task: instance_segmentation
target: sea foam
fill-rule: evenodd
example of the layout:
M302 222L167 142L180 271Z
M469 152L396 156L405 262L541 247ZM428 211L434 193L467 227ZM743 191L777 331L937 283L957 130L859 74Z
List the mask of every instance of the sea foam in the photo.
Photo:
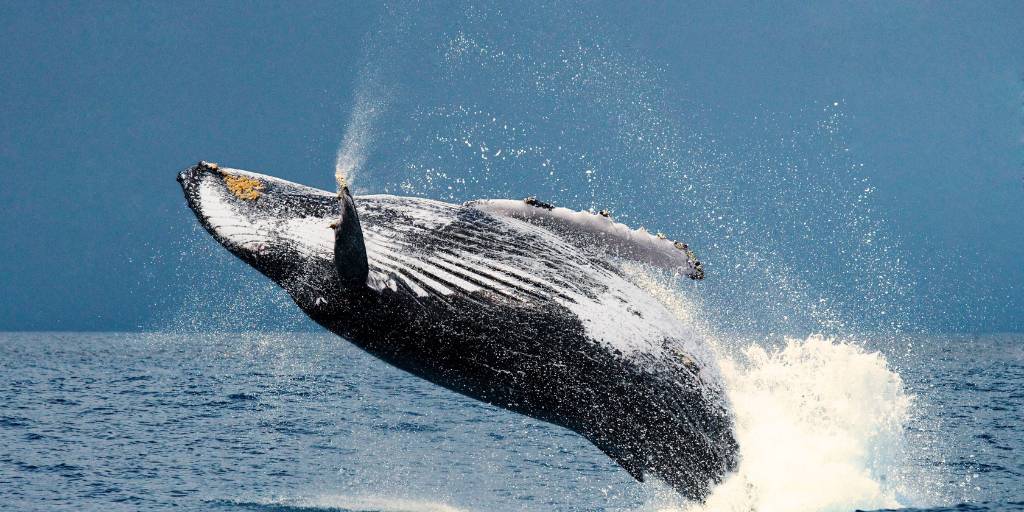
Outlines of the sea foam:
M733 337L717 333L700 318L700 302L642 265L626 265L624 270L634 282L671 310L679 320L694 326L714 349L727 395L733 409L740 452L740 467L716 488L704 504L684 504L669 488L659 494L659 502L647 506L656 510L792 512L891 508L916 504L912 498L928 480L909 481L907 453L904 444L904 430L910 419L914 400L883 354L861 345L816 335L738 342Z
M724 357L719 361L735 414L737 438L742 451L739 470L718 487L704 505L687 507L688 511L820 511L901 507L902 483L898 476L906 463L902 443L904 423L908 422L912 398L905 392L901 377L890 369L884 356L855 345L813 335L803 339L788 338L781 348L766 349L756 344L749 345L736 357Z

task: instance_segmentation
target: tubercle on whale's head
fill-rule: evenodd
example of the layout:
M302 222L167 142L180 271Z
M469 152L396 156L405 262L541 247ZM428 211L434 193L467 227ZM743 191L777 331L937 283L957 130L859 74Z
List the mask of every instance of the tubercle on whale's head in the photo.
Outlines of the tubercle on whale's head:
M270 176L220 166L214 163L202 161L178 174L177 179L182 188L188 205L204 228L226 249L285 288L302 307L322 307L328 302L336 302L335 298L324 296L322 290L331 288L329 283L337 279L333 256L334 236L331 223L337 220L339 213L338 200L333 194Z

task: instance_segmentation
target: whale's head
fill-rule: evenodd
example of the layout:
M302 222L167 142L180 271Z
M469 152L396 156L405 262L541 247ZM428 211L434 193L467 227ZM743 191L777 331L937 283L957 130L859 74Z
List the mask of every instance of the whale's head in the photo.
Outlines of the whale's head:
M178 178L189 206L207 231L224 247L283 287L305 309L318 303L318 291L329 287L338 278L334 260L334 230L340 211L338 198L334 194L288 181L260 174L221 167L213 163L202 162L179 173Z

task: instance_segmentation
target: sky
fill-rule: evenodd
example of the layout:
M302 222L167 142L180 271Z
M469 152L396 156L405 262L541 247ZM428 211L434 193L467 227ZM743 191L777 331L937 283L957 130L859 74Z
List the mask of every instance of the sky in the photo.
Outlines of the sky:
M1024 3L839 2L781 3L622 2L392 5L363 2L217 3L179 2L6 2L0 2L0 213L0 330L157 330L246 305L257 312L270 300L260 326L293 327L304 322L255 272L230 259L199 232L174 179L177 171L202 159L331 189L336 155L355 111L371 105L385 112L366 130L365 162L356 186L363 192L407 193L452 200L501 195L521 198L538 190L568 206L586 209L604 200L638 223L653 222L691 233L721 279L708 285L709 304L723 320L756 303L776 320L746 323L753 330L772 330L817 303L832 301L873 326L893 325L870 317L899 309L900 325L934 331L997 332L1024 329ZM793 281L761 280L754 245L778 257L788 252ZM795 313L768 310L784 294ZM497 163L495 147L522 157ZM690 210L671 211L674 199Z

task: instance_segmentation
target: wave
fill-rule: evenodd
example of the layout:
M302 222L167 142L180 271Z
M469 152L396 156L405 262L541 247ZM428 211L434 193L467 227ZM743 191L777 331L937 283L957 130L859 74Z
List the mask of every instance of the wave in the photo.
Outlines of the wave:
M322 511L345 512L465 512L464 510L442 503L432 501L404 498L376 496L323 495L312 498L271 500L256 502L218 502L222 505L269 512L301 512Z

